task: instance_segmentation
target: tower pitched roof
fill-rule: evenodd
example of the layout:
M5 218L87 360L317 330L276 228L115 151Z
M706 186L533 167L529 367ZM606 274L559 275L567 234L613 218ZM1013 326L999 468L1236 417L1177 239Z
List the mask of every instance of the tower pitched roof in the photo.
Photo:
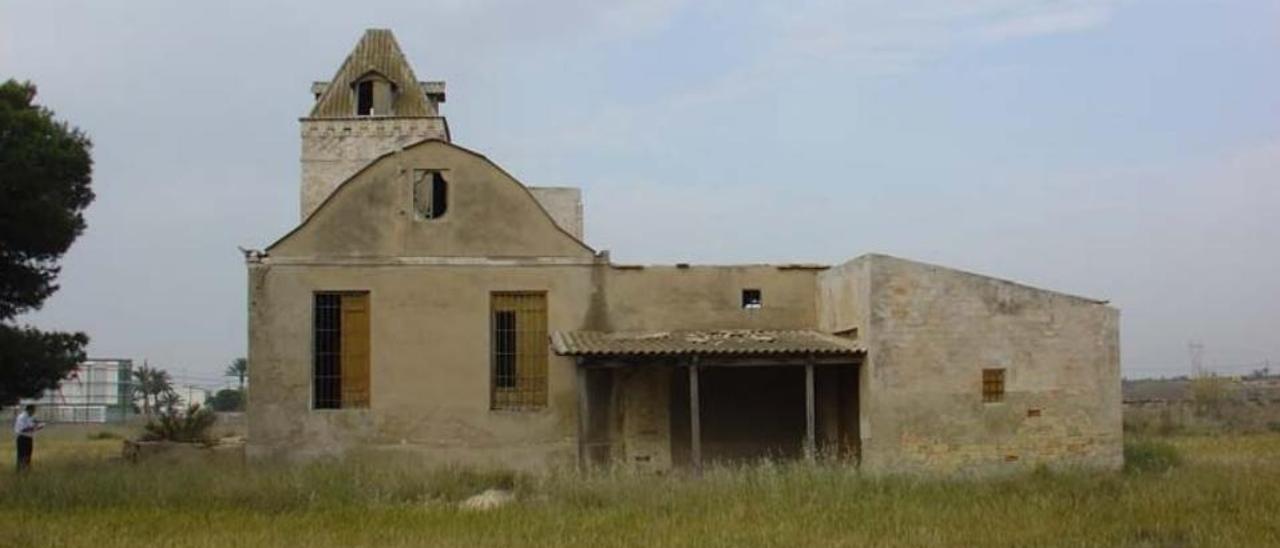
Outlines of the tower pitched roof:
M390 29L368 29L345 60L316 102L308 117L313 118L341 118L353 116L356 109L353 85L373 71L388 80L396 87L393 111L397 117L414 116L432 116L436 114L428 105L425 91L415 75Z

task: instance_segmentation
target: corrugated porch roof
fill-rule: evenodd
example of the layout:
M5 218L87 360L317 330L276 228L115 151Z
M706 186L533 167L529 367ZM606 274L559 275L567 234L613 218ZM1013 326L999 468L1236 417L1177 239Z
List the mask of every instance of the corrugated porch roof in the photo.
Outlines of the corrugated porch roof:
M857 356L866 352L856 341L812 330L771 330L719 329L713 330L638 331L609 332L595 331L558 331L551 334L553 350L560 355L586 357L636 357L691 356L744 357L763 356L800 356L811 355L824 357Z

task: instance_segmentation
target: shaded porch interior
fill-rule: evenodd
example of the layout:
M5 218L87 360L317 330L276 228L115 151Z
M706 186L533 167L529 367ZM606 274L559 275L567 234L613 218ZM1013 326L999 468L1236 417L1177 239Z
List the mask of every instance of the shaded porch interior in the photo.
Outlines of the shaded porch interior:
M800 459L806 456L807 415L805 367L801 366L777 366L762 365L746 367L704 367L699 370L699 395L701 447L703 463L739 463L770 459ZM856 365L822 365L814 367L814 416L816 457L846 459L856 457L859 441ZM692 440L689 376L676 374L671 376L669 409L671 462L675 466L692 466L691 444Z
M856 460L859 451L857 365L813 365L813 444L809 444L809 411L805 366L763 364L731 367L697 366L697 403L691 392L691 366L589 367L583 369L587 391L584 449L585 465L598 466L624 463L642 468L695 467L705 464L741 464L767 459L790 460L811 457ZM695 458L695 445L699 445L701 460ZM696 427L700 442L693 441ZM694 424L695 407L699 420Z
M710 348L720 352L600 352L578 357L580 463L584 468L620 464L642 469L699 468L708 464L735 464L770 459L778 460L831 458L856 461L859 455L858 376L862 353L837 340L834 348L809 345L796 352L724 352L722 348Z

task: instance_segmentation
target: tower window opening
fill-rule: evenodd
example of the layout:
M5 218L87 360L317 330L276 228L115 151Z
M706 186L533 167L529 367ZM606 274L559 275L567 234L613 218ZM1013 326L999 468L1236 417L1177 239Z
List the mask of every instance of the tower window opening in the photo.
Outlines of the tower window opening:
M373 114L374 96L374 82L370 80L366 80L358 83L356 87L357 99L357 115L362 116L368 116Z

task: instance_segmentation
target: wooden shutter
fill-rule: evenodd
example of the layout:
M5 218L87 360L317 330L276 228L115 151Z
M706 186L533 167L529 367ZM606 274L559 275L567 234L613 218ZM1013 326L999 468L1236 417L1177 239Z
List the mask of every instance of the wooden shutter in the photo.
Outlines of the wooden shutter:
M491 307L493 366L491 385L492 409L524 409L545 407L547 400L547 377L549 344L547 333L546 294L533 292L504 292L492 294Z
M342 407L368 407L370 400L370 345L369 294L346 294L342 296L341 311L341 365Z

